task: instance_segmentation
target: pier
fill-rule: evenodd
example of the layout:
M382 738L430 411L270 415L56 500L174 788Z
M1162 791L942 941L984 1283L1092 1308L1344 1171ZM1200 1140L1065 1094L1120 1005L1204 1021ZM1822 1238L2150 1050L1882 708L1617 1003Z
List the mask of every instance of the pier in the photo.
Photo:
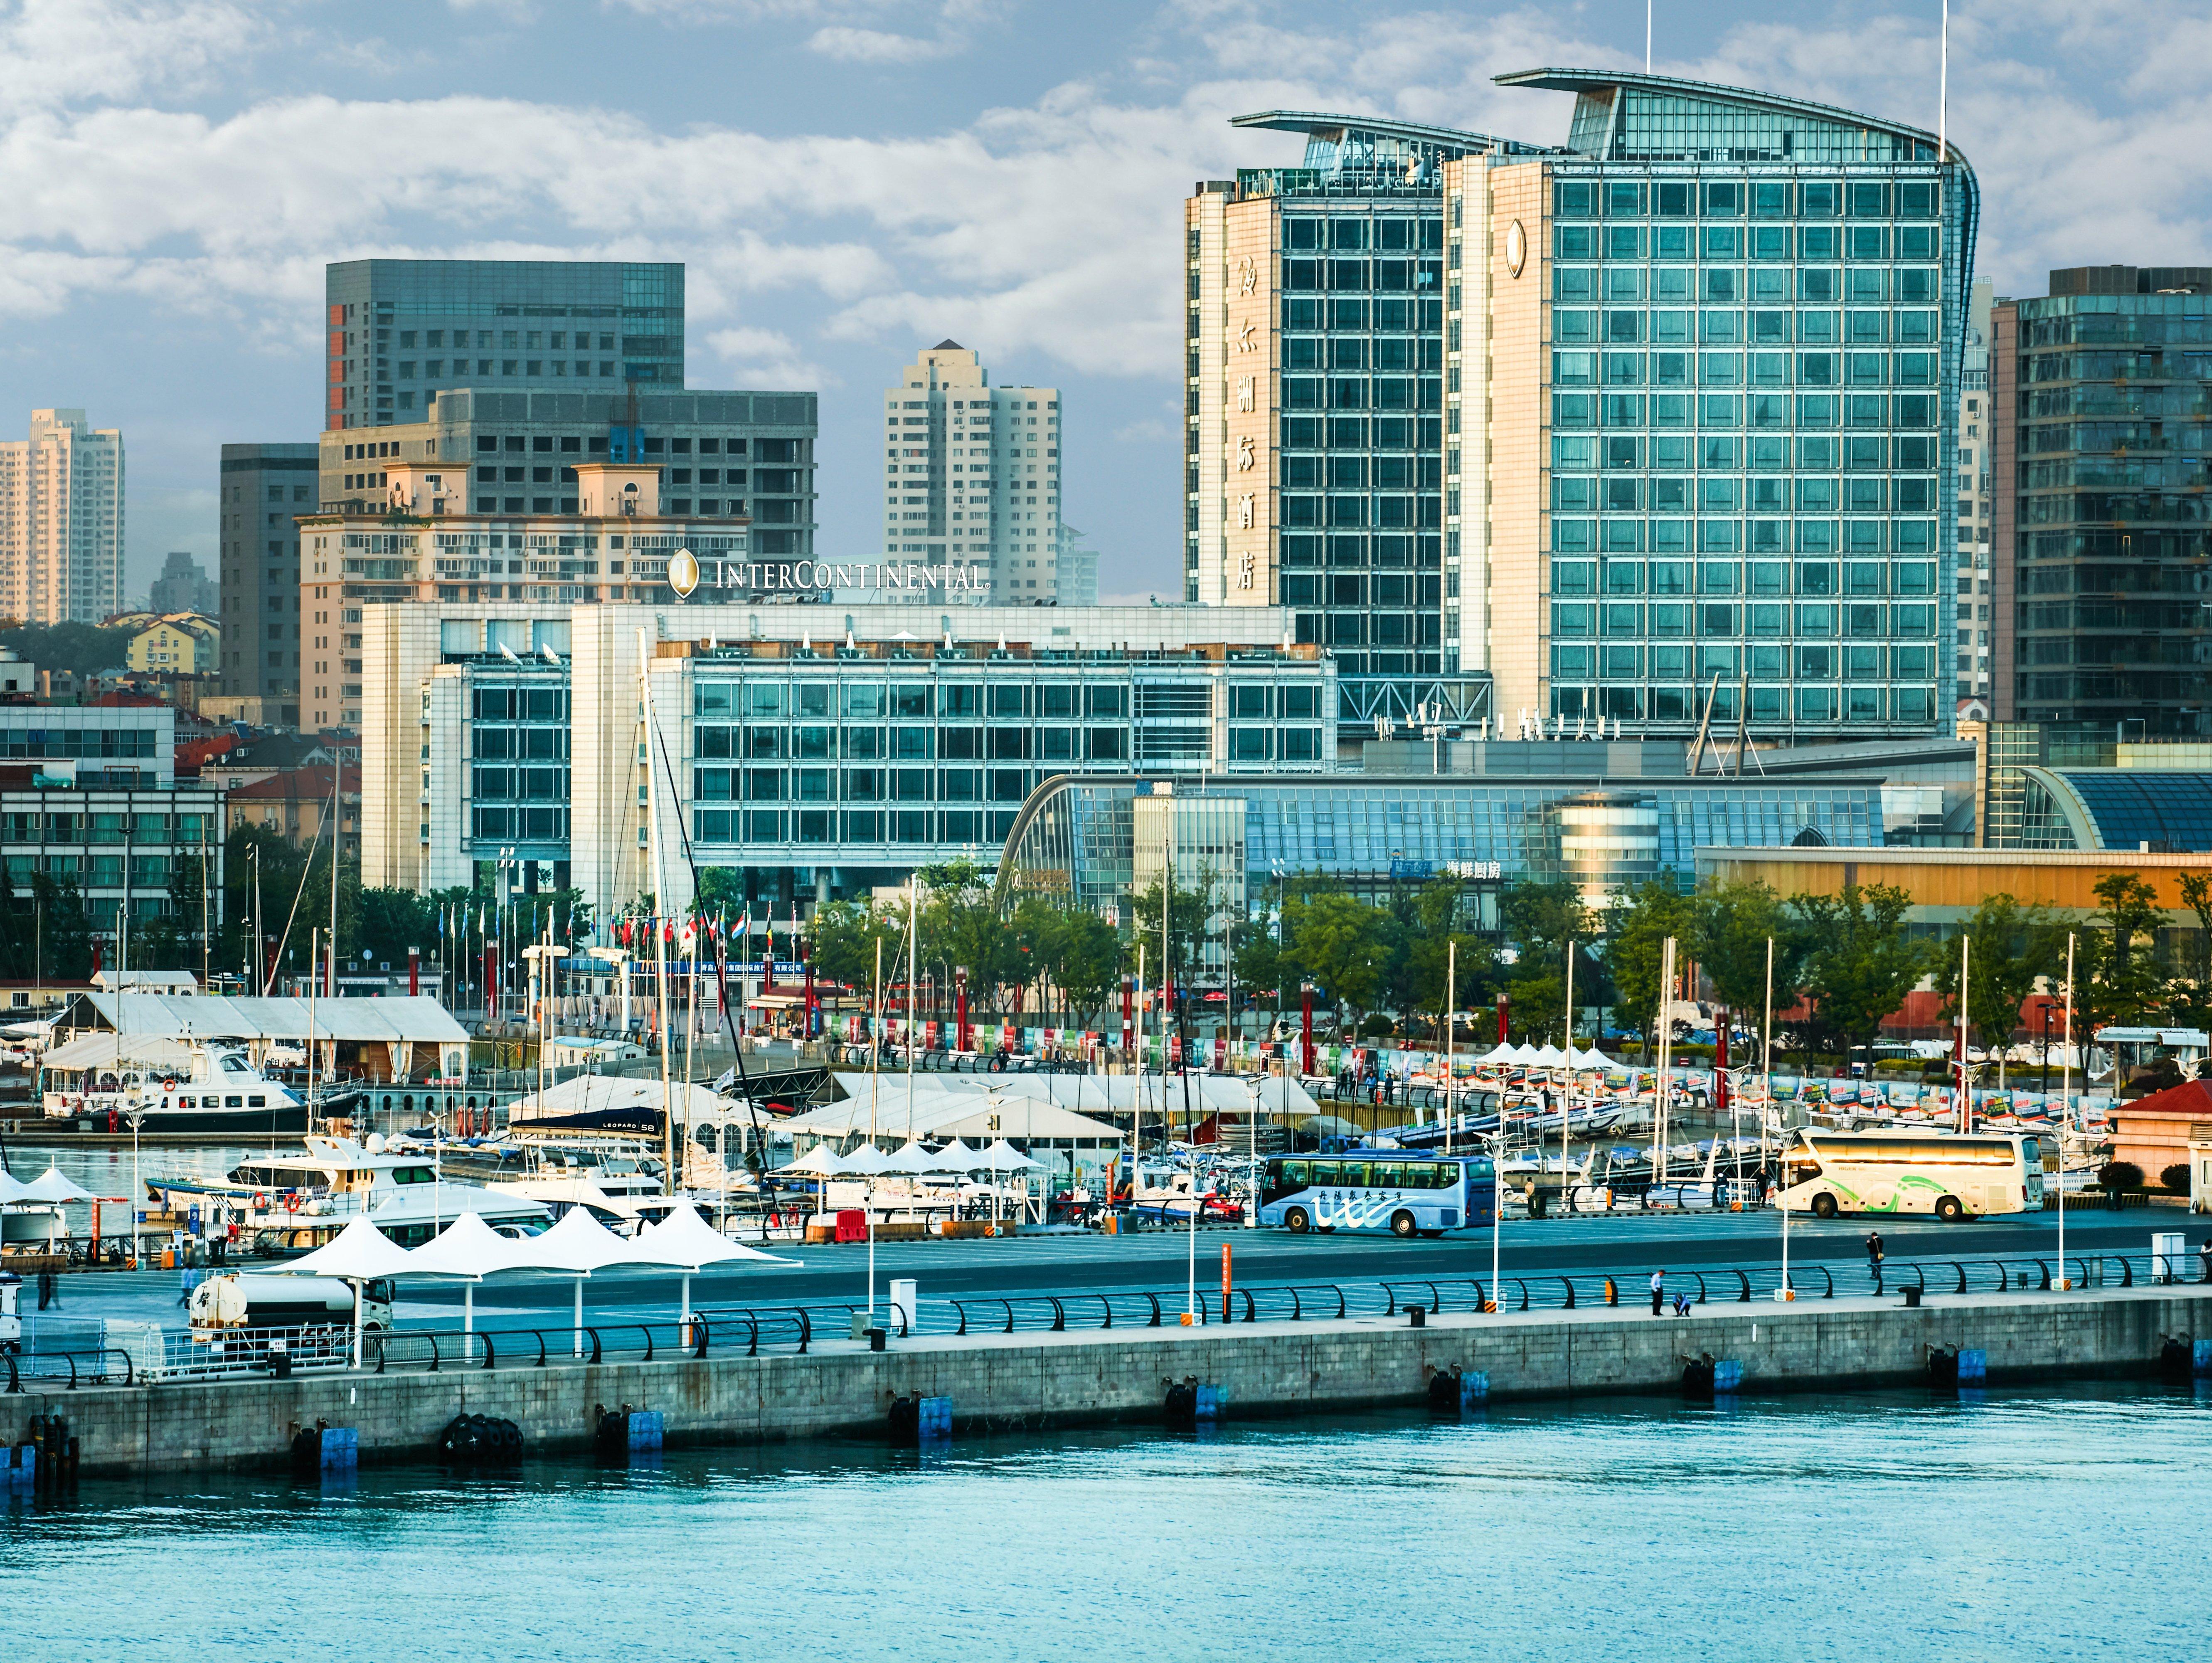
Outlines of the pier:
M1388 1316L894 1339L882 1352L848 1339L817 1340L805 1354L696 1355L672 1349L593 1364L502 1350L493 1367L447 1361L439 1368L60 1386L42 1379L0 1400L10 1439L27 1416L65 1416L85 1477L283 1466L300 1433L323 1425L356 1429L362 1461L428 1459L456 1415L513 1421L531 1455L588 1451L608 1410L656 1410L669 1444L736 1444L817 1437L888 1436L895 1400L949 1399L954 1431L1162 1421L1168 1385L1195 1380L1212 1388L1224 1416L1253 1417L1423 1404L1438 1372L1481 1379L1490 1401L1680 1393L1686 1365L1705 1358L1736 1364L1742 1392L1843 1392L1929 1382L1930 1355L1981 1353L1990 1384L2012 1385L2067 1378L2154 1378L2170 1357L2169 1341L2212 1331L2212 1287L2192 1285L1934 1296L1909 1309L1897 1297L1696 1305L1689 1316L1654 1318L1640 1305L1499 1313L1401 1312Z

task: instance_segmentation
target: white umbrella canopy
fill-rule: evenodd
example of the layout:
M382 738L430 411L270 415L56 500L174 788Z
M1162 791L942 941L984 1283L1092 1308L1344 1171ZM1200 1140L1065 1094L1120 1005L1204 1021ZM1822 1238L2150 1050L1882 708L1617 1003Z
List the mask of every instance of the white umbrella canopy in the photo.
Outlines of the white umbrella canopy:
M550 1228L526 1241L511 1244L523 1250L507 1268L553 1270L579 1276L603 1269L627 1264L630 1245L598 1222L586 1207L573 1206Z
M1490 1051L1476 1060L1483 1063L1510 1063L1519 1060L1518 1053L1514 1046L1507 1043L1500 1042Z
M412 1266L411 1254L392 1241L365 1216L356 1216L329 1244L299 1258L275 1268L277 1274L327 1276L356 1282L405 1275Z
M30 1186L3 1172L0 1172L0 1204L7 1204L27 1199Z
M1001 1137L981 1153L980 1166L994 1173L1036 1168L1039 1164L1014 1148Z
M776 1170L779 1175L823 1178L839 1176L849 1170L846 1161L826 1142L819 1143L805 1155Z
M889 1158L873 1143L864 1143L849 1154L842 1157L843 1175L876 1176L893 1169Z
M1524 1043L1512 1051L1510 1060L1517 1064L1528 1065L1538 1064L1540 1060L1540 1054L1537 1049Z
M1547 1042L1528 1059L1534 1065L1545 1067L1556 1067L1566 1063L1569 1059L1566 1055Z
M1573 1065L1581 1068L1617 1069L1622 1066L1600 1051L1593 1048L1572 1054Z
M496 1272L517 1268L517 1249L528 1255L525 1244L498 1234L474 1210L462 1213L436 1237L408 1254L410 1273L479 1279Z
M713 1264L744 1260L795 1266L799 1261L773 1256L734 1241L721 1234L688 1202L674 1207L662 1222L648 1226L629 1246L629 1263L696 1271Z
M34 1202L62 1203L92 1200L92 1195L59 1173L57 1166L50 1165L48 1170L23 1188L18 1199Z
M931 1154L917 1138L908 1142L887 1159L884 1170L889 1173L913 1175L952 1170L943 1164L939 1157Z
M957 1139L941 1148L933 1158L933 1171L964 1173L983 1168L988 1164L984 1155L966 1145L963 1140Z

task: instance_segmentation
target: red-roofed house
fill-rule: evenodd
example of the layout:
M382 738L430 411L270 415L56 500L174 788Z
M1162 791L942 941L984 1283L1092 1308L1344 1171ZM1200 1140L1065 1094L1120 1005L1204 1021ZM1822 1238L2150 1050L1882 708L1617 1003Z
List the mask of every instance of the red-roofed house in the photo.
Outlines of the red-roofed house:
M274 831L297 847L307 847L325 829L332 799L334 768L325 764L286 771L230 789L227 794L228 826L259 825ZM338 832L345 847L357 849L362 781L358 767L347 767L343 773Z

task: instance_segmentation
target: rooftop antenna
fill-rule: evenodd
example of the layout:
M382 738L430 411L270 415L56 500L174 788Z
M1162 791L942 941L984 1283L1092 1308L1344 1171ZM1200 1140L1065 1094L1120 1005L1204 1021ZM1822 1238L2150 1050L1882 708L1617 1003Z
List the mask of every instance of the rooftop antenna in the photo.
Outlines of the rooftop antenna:
M498 643L498 650L507 661L519 665L522 661L504 642Z
M1653 0L1647 0L1646 57L1645 72L1647 76L1652 73L1653 64Z
M845 647L848 651L857 651L856 646L852 630L848 628L846 633L845 641Z
M811 654L812 650L810 633L803 632L801 644L802 651Z
M1939 149L1936 160L1940 168L1948 156L1948 0L1942 0L1939 60Z
M540 650L544 657L550 662L556 666L561 662L559 656L550 643L541 643Z

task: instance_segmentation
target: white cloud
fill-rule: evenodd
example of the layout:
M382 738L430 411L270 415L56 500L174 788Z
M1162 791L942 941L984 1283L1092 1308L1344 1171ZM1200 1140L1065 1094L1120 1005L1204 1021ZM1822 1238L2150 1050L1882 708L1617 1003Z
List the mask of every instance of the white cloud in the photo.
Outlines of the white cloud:
M796 343L781 331L738 326L710 332L708 343L722 361L728 375L714 384L762 390L815 390L835 382L818 366L809 361Z
M848 62L878 64L909 64L944 57L961 50L962 43L948 38L926 39L882 31L844 26L818 28L806 42L810 49L821 55Z
M183 0L183 3L163 3L163 0L22 0L0 17L0 106L22 109L58 107L88 100L116 101L154 92L198 89L265 36L266 25L247 8L222 0Z

